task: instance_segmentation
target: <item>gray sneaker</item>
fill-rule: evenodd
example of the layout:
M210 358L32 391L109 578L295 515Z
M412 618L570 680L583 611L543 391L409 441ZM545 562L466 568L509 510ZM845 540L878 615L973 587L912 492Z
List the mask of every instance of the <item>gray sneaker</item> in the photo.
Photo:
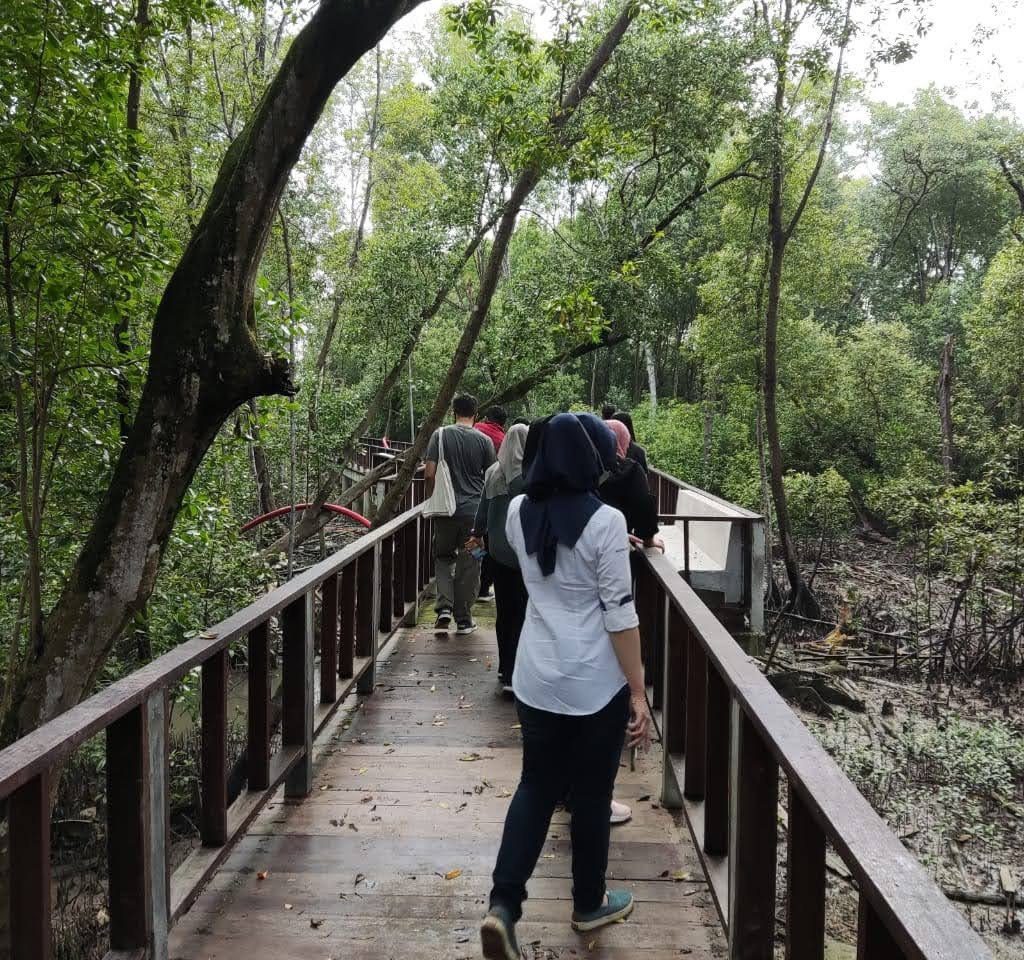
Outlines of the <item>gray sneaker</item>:
M481 943L484 960L521 960L515 933L515 923L509 910L501 905L493 905L481 925Z
M440 610L437 614L434 626L435 632L448 632L452 621L452 615L450 611L446 610Z
M471 620L469 621L462 621L458 623L456 631L455 630L456 635L468 635L474 633L477 629L477 624Z

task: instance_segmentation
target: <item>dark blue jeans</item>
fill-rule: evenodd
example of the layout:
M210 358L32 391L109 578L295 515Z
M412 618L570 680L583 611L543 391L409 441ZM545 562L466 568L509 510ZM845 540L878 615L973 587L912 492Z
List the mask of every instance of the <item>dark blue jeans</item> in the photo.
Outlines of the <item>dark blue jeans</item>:
M571 716L539 710L517 701L523 740L523 762L521 778L506 817L502 840L492 880L491 905L500 904L509 909L516 920L521 916L527 881L533 872L547 836L552 812L568 791L572 793L571 835L574 909L580 913L596 910L604 899L610 828L609 815L614 783L618 771L629 711L628 687L624 687L603 709L593 715Z

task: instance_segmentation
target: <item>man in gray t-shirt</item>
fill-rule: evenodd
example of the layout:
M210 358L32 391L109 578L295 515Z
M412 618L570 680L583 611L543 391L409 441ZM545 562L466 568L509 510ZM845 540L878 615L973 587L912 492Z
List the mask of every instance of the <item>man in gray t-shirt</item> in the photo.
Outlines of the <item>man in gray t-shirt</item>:
M484 473L496 459L493 444L487 436L473 428L478 401L472 396L460 395L453 402L455 423L435 431L429 442L425 459L426 495L431 494L440 453L439 434L443 429L443 456L448 465L456 500L456 510L453 517L434 517L434 551L437 598L435 607L437 614L435 629L448 630L454 612L458 634L472 633L476 627L472 619L471 608L479 587L480 564L464 546L471 533L484 482Z

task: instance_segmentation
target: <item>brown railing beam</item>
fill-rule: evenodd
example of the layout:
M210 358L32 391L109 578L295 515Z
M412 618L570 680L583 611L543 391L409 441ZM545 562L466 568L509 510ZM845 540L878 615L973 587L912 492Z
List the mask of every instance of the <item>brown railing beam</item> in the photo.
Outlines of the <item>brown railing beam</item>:
M52 953L50 855L50 774L43 771L11 794L8 813L10 864L10 921L12 956L50 960Z

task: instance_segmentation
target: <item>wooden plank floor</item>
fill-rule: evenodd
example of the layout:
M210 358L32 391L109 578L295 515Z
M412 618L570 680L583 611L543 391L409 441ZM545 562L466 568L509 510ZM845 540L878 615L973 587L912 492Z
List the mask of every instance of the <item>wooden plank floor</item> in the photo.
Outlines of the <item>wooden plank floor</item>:
M439 639L422 627L403 631L378 673L378 690L345 719L340 717L319 740L313 794L302 802L275 797L171 936L171 960L389 960L458 960L480 956L478 935L507 804L519 776L520 745L514 707L497 689L494 632L484 627L474 637ZM657 805L658 769L651 755L632 772L623 763L615 795L634 807L633 822L613 829L609 873L611 883L630 887L639 902L631 920L589 935L576 935L569 926L571 873L567 814L556 812L519 929L522 955L530 960L674 960L682 956L703 960L724 953L710 898L684 824Z

